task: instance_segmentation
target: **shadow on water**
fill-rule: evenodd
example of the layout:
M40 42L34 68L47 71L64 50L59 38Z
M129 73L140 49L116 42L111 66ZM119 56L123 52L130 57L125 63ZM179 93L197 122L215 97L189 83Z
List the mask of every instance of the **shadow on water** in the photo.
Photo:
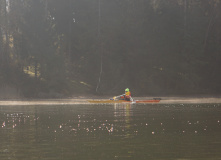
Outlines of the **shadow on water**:
M31 160L45 159L43 160L56 159L60 160L85 159L154 159L177 159L221 159L221 117L220 119L221 107L219 104L186 104L182 105L178 104L139 105L121 104L113 105L83 105L51 106L0 106L0 122L1 126L0 131L0 153L1 159L23 160L27 159Z

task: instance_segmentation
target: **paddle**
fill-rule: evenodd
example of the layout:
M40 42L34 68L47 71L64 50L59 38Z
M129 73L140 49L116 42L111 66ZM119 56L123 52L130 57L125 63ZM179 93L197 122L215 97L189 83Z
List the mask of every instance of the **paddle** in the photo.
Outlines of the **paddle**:
M122 95L116 96L110 99L111 100L119 100L120 97L126 95L124 94ZM136 103L136 101L134 101L134 100L130 95L130 100L132 103Z
M125 95L124 93L123 95L115 96L109 100L119 100L120 97Z

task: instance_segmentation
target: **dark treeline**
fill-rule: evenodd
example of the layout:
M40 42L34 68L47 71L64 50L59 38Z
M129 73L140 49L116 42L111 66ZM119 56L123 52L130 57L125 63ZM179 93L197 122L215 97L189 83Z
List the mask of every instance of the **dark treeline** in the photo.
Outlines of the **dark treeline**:
M102 95L121 94L126 86L130 88L134 96L149 95L196 95L201 94L216 95L221 93L221 16L221 0L215 0L131 0L9 0L0 0L0 93L3 98L6 91L11 90L24 97L46 98L53 97L66 97L74 95L97 94Z

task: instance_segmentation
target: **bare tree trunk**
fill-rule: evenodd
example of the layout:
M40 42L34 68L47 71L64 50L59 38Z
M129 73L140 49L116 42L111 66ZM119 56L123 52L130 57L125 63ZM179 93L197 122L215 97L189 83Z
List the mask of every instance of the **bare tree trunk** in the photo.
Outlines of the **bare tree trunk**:
M187 0L184 0L184 37L186 37L187 23Z
M2 65L3 63L3 58L4 60L2 47L3 46L2 43L2 33L0 28L0 57L1 61L0 61Z
M2 44L2 34L1 29L0 30L0 62L2 66L3 62L3 57ZM2 11L1 4L2 6L2 1L0 1L0 23L2 21L1 17L2 19L1 15ZM0 24L0 28L1 28L2 28L1 23Z
M8 30L8 26L7 11L7 0L5 0L4 12L5 20L5 25L4 29L5 35L6 40L3 54L3 64L7 65L8 63L8 57L9 53L8 55L9 49L9 45Z
M72 17L73 16L69 17L68 28L68 36L67 34L68 38L67 36L68 40L68 44L67 48L68 46L67 50L68 48L67 54L67 56L68 60L67 58L68 62L67 60L69 68L71 64L71 47L72 41L71 43L72 29L72 20L73 22ZM69 0L69 5L70 7L71 5L71 0ZM69 7L68 10L69 8L69 13L71 13L71 8Z
M98 53L99 53L101 57L100 58L100 72L97 85L96 90L97 93L100 86L101 80L101 79L103 71L103 56L101 48L101 31L100 33L101 27L101 0L99 0L98 3L98 12L99 10L98 19Z
M68 56L70 61L71 51L71 33L72 29L71 31L72 24L71 26L72 22L72 21L70 18L69 25L69 29L68 42Z
M207 43L208 36L212 25L212 23L215 19L215 8L214 6L213 13L212 11L211 15L208 26L207 25L207 29L204 40L204 47L203 45L204 49L205 50Z
M188 42L187 36L188 32L187 23L188 7L189 5L188 0L183 0L183 14L184 12L183 19L183 26L184 24L183 29L183 53L186 53L187 51L187 47L188 49L187 44L187 40Z

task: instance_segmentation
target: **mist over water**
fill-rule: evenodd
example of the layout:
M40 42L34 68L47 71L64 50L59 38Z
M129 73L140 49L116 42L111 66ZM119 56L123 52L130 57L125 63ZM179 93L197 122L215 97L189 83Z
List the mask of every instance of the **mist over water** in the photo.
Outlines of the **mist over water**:
M61 99L39 99L27 100L23 99L7 100L1 100L0 102L0 106L17 106L21 105L26 106L33 106L38 105L42 106L57 105L63 106L64 105L75 105L92 104L88 102L91 100L107 100L111 99L109 97L105 97L101 98L102 97L97 98L81 97L83 98L79 98ZM210 104L212 103L217 104L221 103L221 98L207 97L203 98L185 97L161 97L160 100L159 104ZM148 100L153 99L153 97L133 97L134 100Z
M14 160L23 159L43 159L47 160L52 159L64 160L73 159L153 159L212 159L221 159L221 117L220 119L221 108L220 104L149 104L145 105L141 104L137 105L124 104L106 105L77 105L70 105L38 106L0 106L0 154L2 160L10 159Z

